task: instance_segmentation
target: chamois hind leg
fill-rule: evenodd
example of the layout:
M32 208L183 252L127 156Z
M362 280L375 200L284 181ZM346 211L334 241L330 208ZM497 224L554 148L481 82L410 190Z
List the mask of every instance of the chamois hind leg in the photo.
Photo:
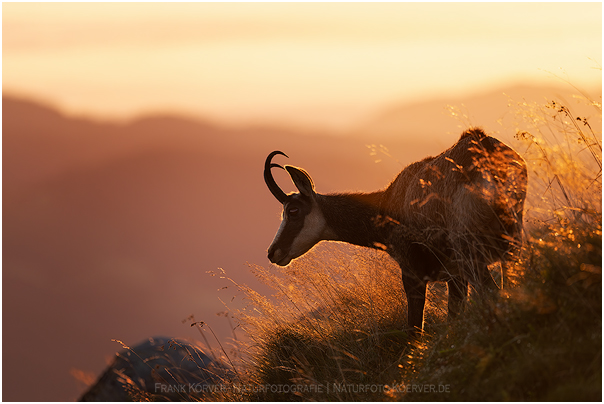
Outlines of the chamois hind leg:
M408 319L408 326L413 333L418 330L422 330L425 301L426 288L427 284L424 280L420 279L414 274L408 274L402 267L402 280L407 299Z
M523 238L521 225L518 225L514 232L511 233L511 239L508 245L507 251L503 255L501 262L501 267L502 289L509 287L510 279L514 279L516 276L516 266L518 263L522 252ZM522 221L522 217L520 214L520 224Z
M448 316L449 320L451 320L458 316L461 312L465 301L467 297L468 289L468 283L465 279L453 278L447 281L448 289Z
M476 275L474 285L479 288L481 292L485 292L489 293L494 292L499 290L499 287L493 278L488 268L488 263L480 262L476 271Z
M501 268L501 289L510 287L510 279L513 284L515 275L516 270L517 271L516 267L521 251L521 247L516 247L505 253L505 257L500 260Z
M480 294L491 293L500 289L491 275L488 266L493 261L487 250L471 244L474 243L480 243L480 241L469 238L467 242L461 243L457 251L456 259L459 265L463 268L462 275Z

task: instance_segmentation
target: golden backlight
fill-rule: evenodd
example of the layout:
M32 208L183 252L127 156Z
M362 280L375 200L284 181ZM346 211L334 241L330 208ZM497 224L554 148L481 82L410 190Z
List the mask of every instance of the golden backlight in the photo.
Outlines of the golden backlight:
M476 92L489 87L513 83L552 84L552 73L571 80L574 85L591 86L601 73L593 70L601 59L601 3L514 3L458 4L454 3L342 4L118 4L74 4L4 3L3 8L3 92L54 102L70 113L105 118L130 118L141 113L169 111L207 117L230 123L268 122L326 126L347 130L380 109L395 102L413 102Z
M245 338L242 328L215 314L247 305L242 292L224 279L219 268L240 285L248 285L263 299L275 292L260 283L247 264L266 266L269 279L275 272L267 258L267 249L279 225L282 206L268 191L262 175L265 158L273 150L285 151L274 163L304 167L312 177L318 192L374 191L386 187L406 165L449 148L469 125L479 125L522 153L539 151L514 137L518 130L532 131L530 124L554 110L541 106L550 95L569 101L575 117L588 118L597 136L601 133L601 116L590 102L579 107L574 86L601 102L601 3L116 3L2 3L2 164L3 400L8 401L75 401L102 374L113 354L121 348L112 338L133 346L153 336L200 338L186 320L192 315L209 325L228 350L232 334ZM399 269L361 250L345 250L332 261L368 262L380 276L367 272L367 295L388 288L382 307L390 310L389 300L402 298ZM325 282L313 304L326 297L333 277L348 275L342 265L319 272ZM300 288L285 277L281 286L293 294L312 286L313 273L296 275ZM274 169L275 179L286 193L295 189L286 171ZM553 179L544 176L541 195L551 194ZM302 260L285 271L310 268ZM530 108L536 110L518 118L514 110ZM332 256L329 241L318 249Z

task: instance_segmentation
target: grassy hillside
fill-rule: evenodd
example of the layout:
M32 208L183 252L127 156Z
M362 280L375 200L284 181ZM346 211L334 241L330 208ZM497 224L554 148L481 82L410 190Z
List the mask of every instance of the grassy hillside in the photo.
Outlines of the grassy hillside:
M413 338L403 332L406 310L398 266L384 254L336 244L323 244L287 268L255 268L256 275L278 292L272 299L247 290L251 309L238 314L251 340L244 365L246 382L250 388L231 398L274 401L291 400L410 400L414 401L553 400L601 401L602 393L601 194L601 112L597 118L575 117L567 107L556 102L540 105L521 102L510 105L518 117L517 148L526 159L530 172L530 194L526 208L526 245L512 272L507 274L507 284L494 301L487 303L471 298L461 319L450 323L446 321L446 286L434 283L430 289L426 333ZM601 111L601 105L593 102L594 111Z
M415 336L405 334L406 305L398 265L384 253L337 243L322 243L286 268L254 266L252 270L258 278L275 290L275 296L265 296L241 285L249 304L236 315L249 340L224 361L236 362L237 374L206 398L217 400L287 401L310 400L333 401L438 401L537 400L600 401L602 397L602 329L601 120L601 103L592 103L598 118L575 117L567 107L555 102L543 105L521 102L510 104L518 119L516 148L526 159L529 169L529 195L525 211L526 242L522 252L504 278L505 287L493 300L485 301L471 293L464 312L456 321L447 322L445 284L435 283L429 286L425 333Z

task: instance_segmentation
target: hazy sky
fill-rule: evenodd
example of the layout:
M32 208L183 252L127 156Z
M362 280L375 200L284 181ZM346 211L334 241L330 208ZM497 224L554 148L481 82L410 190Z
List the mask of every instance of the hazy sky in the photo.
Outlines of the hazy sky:
M118 120L154 111L181 112L234 123L271 121L327 125L344 128L393 103L410 102L486 91L492 87L521 83L550 84L560 83L550 72L583 87L601 83L602 35L602 3L355 3L307 4L113 3L2 3L3 92L50 102L70 113Z

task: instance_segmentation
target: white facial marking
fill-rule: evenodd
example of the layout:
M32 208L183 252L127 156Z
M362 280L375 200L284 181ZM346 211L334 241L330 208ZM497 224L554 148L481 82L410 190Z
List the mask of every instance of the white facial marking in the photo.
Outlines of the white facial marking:
M287 220L282 220L279 228L275 236L274 237L272 244L271 242L271 248L273 244L275 244L280 237L285 227L286 221Z
M284 229L286 224L286 220L282 220L279 228L270 246L269 247L269 251L273 246L279 239ZM281 262L285 256L280 248L274 251L274 262Z
M313 206L311 211L304 219L304 224L302 229L293 241L288 255L293 258L297 257L303 254L318 242L323 239L322 236L326 227L326 221L316 202L313 202Z

